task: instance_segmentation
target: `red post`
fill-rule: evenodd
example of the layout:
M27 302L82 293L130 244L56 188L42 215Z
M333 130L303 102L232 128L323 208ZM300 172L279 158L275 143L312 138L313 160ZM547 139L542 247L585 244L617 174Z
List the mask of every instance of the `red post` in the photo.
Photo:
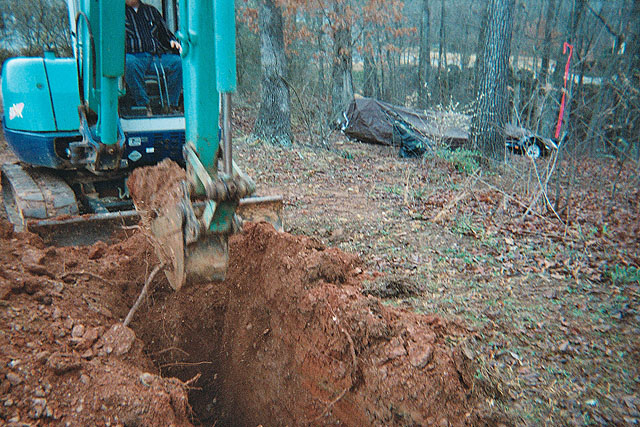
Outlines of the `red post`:
M564 79L564 84L561 103L558 120L555 133L555 139L559 138L561 129L565 106L567 89L567 81L569 73L570 63L573 51L573 47L570 43L565 42L563 46L563 54L566 54L567 48L569 48L569 53L566 64L565 68Z

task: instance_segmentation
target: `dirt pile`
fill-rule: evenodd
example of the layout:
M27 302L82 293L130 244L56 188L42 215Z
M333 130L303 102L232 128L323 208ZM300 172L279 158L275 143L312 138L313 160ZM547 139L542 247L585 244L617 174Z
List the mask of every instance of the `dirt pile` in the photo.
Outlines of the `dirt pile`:
M137 284L145 276L125 271L132 259L119 244L108 248L103 244L82 248L47 248L38 237L27 233L13 234L11 225L0 219L0 399L0 425L27 425L36 424L67 425L190 425L186 387L179 380L159 377L157 370L143 352L143 344L130 329L116 324L125 311ZM113 266L125 269L118 275L103 275L103 271ZM133 246L140 240L146 246L141 234L126 241ZM144 262L140 257L135 263Z

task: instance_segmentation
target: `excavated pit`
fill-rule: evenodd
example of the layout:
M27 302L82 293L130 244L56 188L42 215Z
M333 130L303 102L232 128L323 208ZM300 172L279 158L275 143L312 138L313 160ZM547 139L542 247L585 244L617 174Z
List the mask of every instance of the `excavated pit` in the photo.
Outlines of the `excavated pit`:
M324 246L313 239L276 232L269 224L246 224L244 233L230 238L230 266L224 283L193 283L178 292L170 291L168 286L159 286L132 325L164 377L176 377L190 384L189 400L198 422L208 425L399 425L477 425L483 423L474 393L472 364L463 351L451 348L451 338L459 339L466 333L461 326L448 323L436 316L422 315L384 306L378 298L361 294L362 282L372 277L361 268L358 258ZM137 206L145 206L152 215L179 193L166 188L184 176L177 165L164 162L156 167L139 169L130 178L129 185ZM148 194L162 195L154 201ZM163 191L151 188L155 182Z
M310 238L276 232L269 224L246 224L244 232L230 238L230 266L224 283L193 283L174 293L164 277L158 276L145 303L141 305L129 330L121 324L158 259L142 223L141 230L124 230L128 235L116 244L99 243L85 247L47 247L39 237L29 233L13 233L10 224L0 218L0 401L0 424L13 420L54 425L169 425L283 426L340 424L349 426L386 425L497 425L497 420L485 407L473 380L474 368L465 351L451 343L462 341L467 334L464 327L432 315L422 315L387 306L376 297L362 295L364 281L374 279L376 274L364 271L357 257L326 247ZM148 191L155 183L178 182L182 172L169 163L132 175ZM154 194L160 207L172 197L170 187ZM153 210L153 200L143 208Z
M150 298L151 304L132 326L165 376L178 377L185 382L199 375L189 394L189 400L199 421L208 425L315 425L336 424L356 426L367 425L477 425L479 420L472 394L473 380L470 362L461 351L452 351L446 339L462 333L461 329L435 316L420 315L384 306L379 299L361 295L362 272L356 258L334 249L328 249L310 239L276 232L267 224L252 224L231 240L231 263L225 283L196 283L176 293L162 287Z

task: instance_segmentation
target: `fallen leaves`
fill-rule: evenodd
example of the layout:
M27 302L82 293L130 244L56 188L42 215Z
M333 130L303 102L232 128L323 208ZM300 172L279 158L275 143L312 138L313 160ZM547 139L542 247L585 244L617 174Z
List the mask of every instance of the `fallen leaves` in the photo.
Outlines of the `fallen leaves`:
M408 161L398 159L395 149L340 140L339 150L318 150L302 145L291 151L268 147L239 147L238 152L259 174L259 185L285 193L291 202L287 207L285 222L296 232L310 235L360 255L371 270L380 272L390 303L462 319L479 334L476 351L484 375L492 377L496 400L506 399L506 406L518 416L526 415L529 425L581 424L583 415L601 419L603 424L624 424L626 419L638 418L621 397L632 396L640 384L640 333L635 320L639 312L640 284L632 281L631 267L640 267L639 190L630 188L635 171L627 169L621 174L619 192L611 199L611 172L603 160L583 160L572 179L571 163L559 165L560 191L560 220L540 202L523 218L540 186L525 174L529 160L518 157L509 158L512 174L482 175L483 182L465 187L468 177L439 159ZM389 277L411 278L417 292L409 295L390 285ZM555 203L555 181L546 195ZM339 154L345 150L354 155L348 161ZM584 403L597 398L596 407ZM430 220L443 212L437 224Z

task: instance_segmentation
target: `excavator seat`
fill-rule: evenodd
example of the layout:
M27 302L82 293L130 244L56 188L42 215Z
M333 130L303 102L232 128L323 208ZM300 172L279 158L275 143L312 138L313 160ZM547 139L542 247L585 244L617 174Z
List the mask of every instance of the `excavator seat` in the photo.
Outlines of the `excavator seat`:
M169 108L169 99L167 77L163 65L154 61L151 68L144 78L146 91L150 101L151 110L154 115L166 115L173 114ZM125 95L120 98L120 109L121 115L125 117L132 116L143 116L147 115L147 111L145 107L135 106L127 90Z

